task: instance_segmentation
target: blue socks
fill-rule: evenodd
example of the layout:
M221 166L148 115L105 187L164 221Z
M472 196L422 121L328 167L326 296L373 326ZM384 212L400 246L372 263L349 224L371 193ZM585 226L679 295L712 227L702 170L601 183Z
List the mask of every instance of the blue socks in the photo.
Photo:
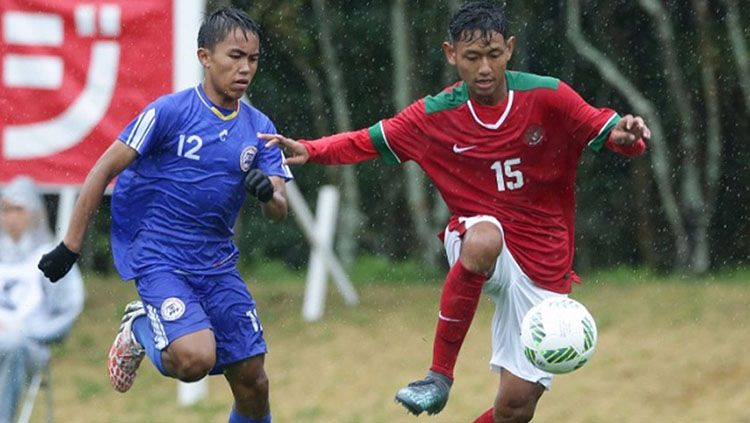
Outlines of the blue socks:
M254 419L247 417L245 417L239 414L233 406L229 418L228 423L271 423L272 421L271 417L271 413L260 419Z
M135 338L144 348L146 353L154 365L162 375L169 376L165 370L162 361L161 350L157 349L155 345L154 336L149 320L147 316L139 316L133 322L132 327L132 331Z

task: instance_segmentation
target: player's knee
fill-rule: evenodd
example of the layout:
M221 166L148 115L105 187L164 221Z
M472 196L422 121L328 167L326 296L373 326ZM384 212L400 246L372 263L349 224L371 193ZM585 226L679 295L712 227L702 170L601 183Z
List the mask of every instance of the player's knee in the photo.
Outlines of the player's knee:
M251 383L249 387L254 393L258 397L262 397L267 396L269 388L269 381L267 375L265 371L261 371L255 378L252 378Z
M489 273L494 267L498 257L502 250L503 246L503 241L502 234L496 226L487 222L480 222L469 229L464 236L462 243L460 258L464 266L469 270L480 273Z
M173 353L173 360L175 376L182 381L187 382L192 382L200 380L208 374L215 364L215 353L205 349L183 349Z
M269 380L265 371L261 371L240 380L240 389L232 389L235 393L235 400L239 402L253 402L262 401L268 397L269 389Z
M494 418L495 422L510 423L525 423L531 421L534 415L538 397L530 396L521 397L498 399L494 406Z
M535 409L534 405L527 405L515 407L508 404L503 405L496 405L494 411L494 421L497 423L525 423L530 422L533 418Z

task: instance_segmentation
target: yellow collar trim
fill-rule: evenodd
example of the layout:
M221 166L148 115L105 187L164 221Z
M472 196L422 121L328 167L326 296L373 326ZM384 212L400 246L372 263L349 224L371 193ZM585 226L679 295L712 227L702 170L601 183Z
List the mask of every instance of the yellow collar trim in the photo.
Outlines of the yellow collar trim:
M224 121L228 121L234 118L238 115L239 111L239 100L236 107L234 111L227 115L224 115L217 107L213 106L211 106L210 110L218 117Z
M237 100L235 110L232 112L226 115L218 108L204 99L200 89L198 87L196 84L195 91L201 102L219 118L224 121L228 121L231 120L237 116L240 110L240 102L241 101Z

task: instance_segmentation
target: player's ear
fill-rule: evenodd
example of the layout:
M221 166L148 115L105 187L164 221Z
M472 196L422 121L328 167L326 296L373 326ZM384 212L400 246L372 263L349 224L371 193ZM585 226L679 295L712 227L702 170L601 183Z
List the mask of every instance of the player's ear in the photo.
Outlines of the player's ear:
M509 36L506 42L507 50L509 55L508 60L512 59L512 55L514 50L516 40L515 36Z
M454 43L447 41L443 41L442 48L444 53L449 64L456 65L456 49Z
M209 68L211 60L210 59L210 51L207 49L202 47L197 49L197 55L198 59L204 68Z

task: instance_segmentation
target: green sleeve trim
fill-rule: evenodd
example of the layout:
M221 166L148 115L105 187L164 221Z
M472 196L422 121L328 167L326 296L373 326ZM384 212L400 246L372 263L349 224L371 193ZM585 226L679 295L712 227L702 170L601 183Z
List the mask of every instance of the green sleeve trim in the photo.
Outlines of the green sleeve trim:
M469 97L468 87L464 81L460 85L456 86L449 90L444 91L434 96L428 96L424 98L425 106L425 113L429 114L451 109L458 107L468 101Z
M373 145L379 154L383 162L389 165L396 165L401 163L401 161L389 145L386 138L383 130L382 121L380 121L369 128L369 134Z
M602 128L599 133L595 138L588 142L588 146L596 152L600 152L603 148L613 127L622 119L616 112L612 116Z
M520 91L526 91L541 88L546 88L554 90L557 90L559 86L559 79L551 77L522 72L512 71L506 71L506 79L509 90Z

